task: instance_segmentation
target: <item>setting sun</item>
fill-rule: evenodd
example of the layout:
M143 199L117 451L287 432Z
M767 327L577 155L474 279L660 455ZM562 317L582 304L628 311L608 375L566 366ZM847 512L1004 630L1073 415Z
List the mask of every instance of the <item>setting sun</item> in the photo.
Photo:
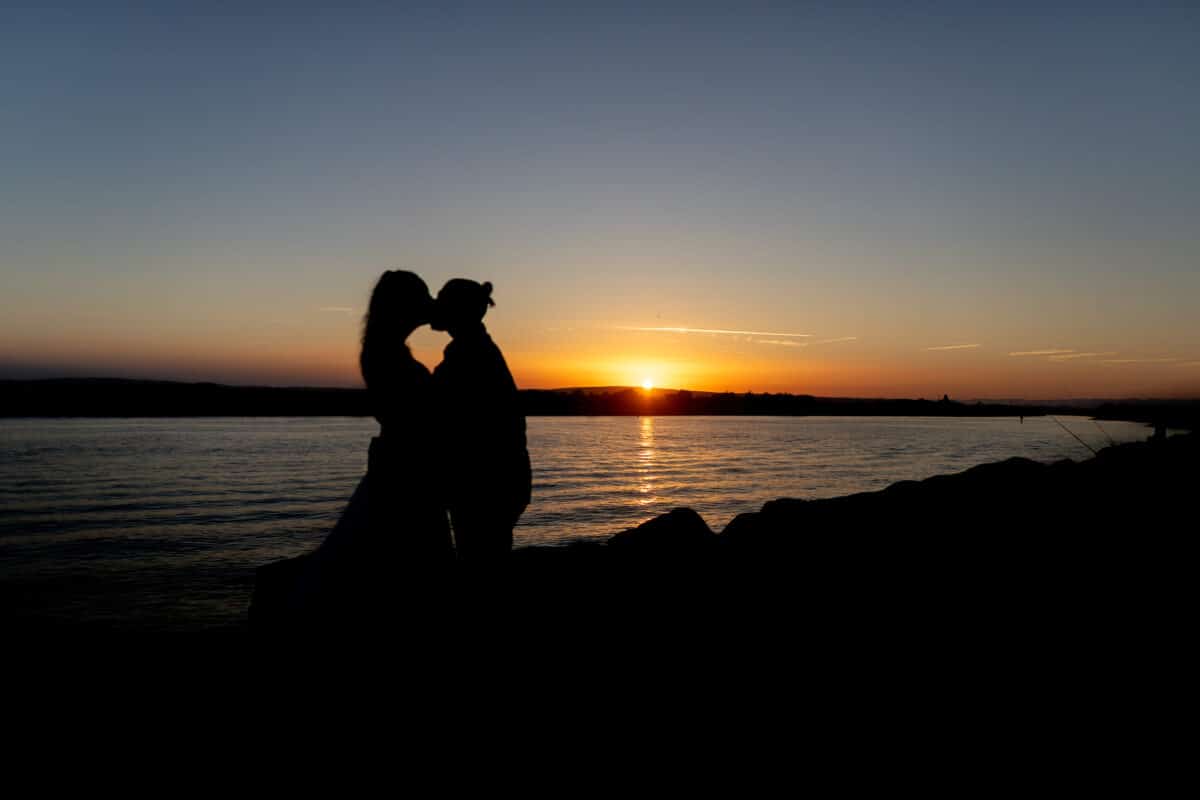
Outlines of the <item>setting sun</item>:
M644 390L649 391L653 389L654 387L653 381L649 378L643 378L641 385Z

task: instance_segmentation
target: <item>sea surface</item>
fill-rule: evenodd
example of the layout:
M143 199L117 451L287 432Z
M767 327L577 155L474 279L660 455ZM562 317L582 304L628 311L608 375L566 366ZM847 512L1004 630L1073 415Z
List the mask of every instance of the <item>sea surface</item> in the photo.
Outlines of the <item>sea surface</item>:
M180 419L0 419L0 618L22 624L61 622L100 628L181 629L244 627L255 567L311 550L329 532L365 469L367 445L378 429L373 420L358 418L190 418ZM1062 425L1093 448L1147 437L1145 425L1066 417L983 418L806 417L530 417L529 444L534 470L533 502L514 534L517 544L558 544L581 538L603 538L679 506L696 508L717 532L737 514L779 497L819 498L880 489L896 481L961 471L974 465L1019 456L1046 462L1091 455Z

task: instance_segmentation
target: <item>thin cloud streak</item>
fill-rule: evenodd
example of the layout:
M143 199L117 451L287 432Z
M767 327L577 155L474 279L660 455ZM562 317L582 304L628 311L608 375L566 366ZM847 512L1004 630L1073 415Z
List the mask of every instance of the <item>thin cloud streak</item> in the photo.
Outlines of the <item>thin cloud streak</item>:
M1116 351L1108 352L1086 352L1055 355L1050 356L1048 360L1054 362L1061 362L1085 358L1093 358L1118 355Z
M1043 356L1049 356L1073 354L1077 352L1073 349L1047 349L1042 350L1015 352L1011 352L1007 355L1014 357Z
M338 306L327 306L323 307L319 307L317 310L321 312L344 313L353 313L357 311L357 309L352 307Z
M703 334L743 336L761 336L795 338L810 338L814 334L804 333L790 333L741 330L713 329L703 329L683 327L638 327L618 326L618 330L649 332L692 334L694 333Z
M814 341L812 342L802 342L793 340L775 339L747 339L752 343L794 347L807 347L811 345L817 345L841 343L856 341L859 337L853 336L831 339Z
M1099 363L1110 365L1145 364L1172 363L1177 362L1179 358L1169 357L1161 358L1149 358L1139 359L1135 358L1127 359L1114 359L1104 360Z
M973 349L981 347L981 344L975 343L971 344L965 344L947 345L923 348L924 351L949 351L958 350Z

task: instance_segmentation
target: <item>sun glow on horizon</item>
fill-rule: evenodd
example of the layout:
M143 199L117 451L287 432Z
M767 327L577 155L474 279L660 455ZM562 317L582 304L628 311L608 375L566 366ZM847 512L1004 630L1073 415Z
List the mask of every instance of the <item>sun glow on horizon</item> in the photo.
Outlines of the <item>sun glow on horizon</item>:
M643 379L641 383L641 387L646 391L651 391L654 387L654 381L648 377Z

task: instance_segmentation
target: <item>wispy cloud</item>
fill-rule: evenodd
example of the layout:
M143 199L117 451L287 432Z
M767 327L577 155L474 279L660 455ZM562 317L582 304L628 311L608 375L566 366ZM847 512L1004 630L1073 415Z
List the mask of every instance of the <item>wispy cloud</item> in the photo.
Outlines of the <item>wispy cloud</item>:
M1007 355L1015 357L1042 356L1054 356L1072 354L1077 352L1072 349L1063 349L1048 349L1031 351L1011 352Z
M1042 357L1051 362L1065 362L1083 359L1098 359L1118 355L1117 351L1096 352L1090 351L1079 351L1067 348L1049 348L1041 350L1012 352L1007 355L1017 357ZM1120 362L1114 360L1101 363L1132 363L1136 360L1131 360Z
M981 347L981 344L977 343L973 343L971 344L964 344L946 345L922 348L926 351L949 351L958 350L973 349Z
M1051 355L1047 360L1057 362L1088 358L1093 358L1118 355L1116 351L1108 352L1077 352L1066 354Z
M1162 357L1158 358L1138 358L1116 359L1109 359L1101 361L1100 363L1111 365L1144 364L1169 363L1177 362L1180 359L1172 357Z
M688 334L700 334L746 336L763 336L785 338L810 338L814 334L804 333L791 333L744 330L714 329L704 329L684 327L640 327L618 326L618 330L649 332Z
M342 306L325 306L316 309L321 312L344 313L353 313L357 311L357 308Z
M859 338L855 336L849 336L823 340L809 341L799 341L795 339L776 339L772 338L762 339L747 338L751 343L793 347L807 347L811 345L820 345L842 343L855 341Z

